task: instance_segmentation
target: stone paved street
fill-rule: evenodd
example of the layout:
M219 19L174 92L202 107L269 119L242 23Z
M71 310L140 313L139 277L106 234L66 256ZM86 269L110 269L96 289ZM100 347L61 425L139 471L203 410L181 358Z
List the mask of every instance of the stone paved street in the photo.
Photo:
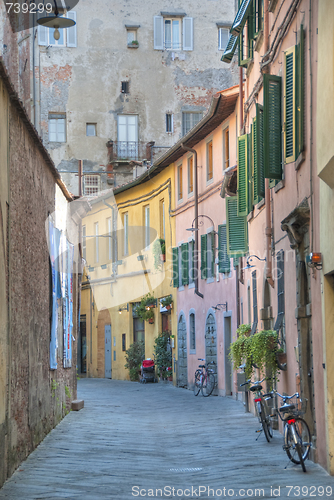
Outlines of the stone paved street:
M79 412L71 412L50 434L20 467L0 491L0 500L64 499L97 500L144 498L257 498L333 498L334 480L319 466L307 461L307 474L303 473L300 466L292 466L282 448L282 436L276 431L271 444L267 443L262 434L256 442L257 420L250 414L246 414L242 403L229 398L194 396L191 391L176 388L169 384L146 384L98 379L83 379L78 383L78 397L85 399L85 408ZM294 486L290 493L287 486Z

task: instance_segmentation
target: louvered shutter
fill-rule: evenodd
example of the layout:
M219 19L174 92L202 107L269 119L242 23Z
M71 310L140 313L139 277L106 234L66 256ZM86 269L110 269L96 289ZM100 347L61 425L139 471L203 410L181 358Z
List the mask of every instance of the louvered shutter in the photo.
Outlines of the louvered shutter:
M66 30L67 38L67 46L70 47L77 47L77 28L76 23L75 25L71 27ZM76 22L76 12L74 11L70 11L68 12L67 13L67 18L71 19Z
M238 216L243 216L248 215L248 135L243 135L238 138L238 156L237 179L238 201Z
M211 234L211 277L214 277L215 275L215 234L213 231Z
M297 76L298 80L297 93L297 108L296 112L297 130L297 155L301 153L304 149L304 56L305 58L304 51L305 53L304 44L304 28L301 24L300 35L300 42L298 46L298 53Z
M175 248L172 248L173 268L173 287L179 288L179 264L178 247L174 247Z
M240 6L230 31L232 35L237 36L240 34L247 20L247 18L250 12L250 7L252 6L253 0L243 0Z
M268 74L263 74L264 96L263 126L264 136L264 170L265 178L278 179L279 181L282 177L282 163L281 140L281 133L282 129L281 124L281 77Z
M183 50L188 51L192 51L193 49L193 18L189 17L184 17L183 20Z
M227 237L226 224L218 225L218 269L219 273L230 273L230 258L227 252Z
M221 59L222 62L230 63L234 55L236 48L238 44L239 37L237 36L230 35L227 46Z
M264 178L263 151L263 107L256 103L256 116L253 120L252 136L253 180L253 201L256 205L264 196L265 187Z
M237 257L245 255L248 249L247 217L238 217L237 212L237 206L238 202L237 197L226 197L226 211L227 223L226 227L227 231L227 248L228 254L232 257Z
M296 70L296 51L294 47L285 52L285 67L284 90L284 154L285 162L288 163L295 161L296 155L295 148L296 112L295 76Z
M38 25L38 44L44 46L48 45L48 28L44 27L46 26Z
M188 285L189 281L189 247L188 243L186 243L181 245L181 259L182 279L182 285Z
M206 235L201 235L201 279L207 279L208 275L207 264L207 235L205 234Z
M164 32L163 17L161 16L154 16L154 49L157 50L163 50L164 48Z

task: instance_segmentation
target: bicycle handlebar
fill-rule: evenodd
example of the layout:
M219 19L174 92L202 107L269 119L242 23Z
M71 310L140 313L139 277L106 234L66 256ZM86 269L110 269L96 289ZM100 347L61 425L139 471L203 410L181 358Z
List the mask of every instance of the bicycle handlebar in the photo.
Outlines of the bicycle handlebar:
M264 377L263 379L259 381L255 381L253 384L253 386L261 383L266 380L270 380L270 378L268 378ZM250 379L245 382L239 385L241 386L239 387L252 383L251 379Z
M272 393L273 394L277 394L278 396L284 400L291 399L294 397L300 398L299 397L299 393L297 392L290 396L286 395L281 395L277 390L273 390Z

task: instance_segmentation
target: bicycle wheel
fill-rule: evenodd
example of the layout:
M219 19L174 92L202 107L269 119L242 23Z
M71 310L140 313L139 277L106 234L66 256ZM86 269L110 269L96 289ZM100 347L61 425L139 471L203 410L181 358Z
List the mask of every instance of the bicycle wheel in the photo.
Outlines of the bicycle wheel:
M203 378L201 388L202 394L205 398L206 397L210 396L213 391L215 384L215 378L213 373L209 372L207 372L205 376Z
M284 436L285 450L289 458L292 462L296 464L300 464L301 462L296 445L294 441L291 429L291 425L294 425L297 437L302 460L305 461L307 458L310 450L311 444L311 437L309 429L307 424L301 417L295 417L295 424L286 424Z
M272 436L271 436L268 428L267 417L264 405L262 401L260 403L260 412L259 410L260 416L261 424L264 431L265 437L269 443Z
M270 408L269 408L267 403L266 400L263 400L263 404L265 413L265 417L267 425L267 427L270 439L274 438L273 437L273 429L271 425L270 416Z
M199 393L201 389L201 372L200 370L196 370L195 375L194 391L194 395L197 396Z

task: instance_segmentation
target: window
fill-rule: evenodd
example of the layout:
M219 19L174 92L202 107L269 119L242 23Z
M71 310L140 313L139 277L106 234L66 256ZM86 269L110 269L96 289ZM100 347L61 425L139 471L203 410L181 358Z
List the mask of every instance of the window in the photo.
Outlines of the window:
M124 213L123 216L123 229L124 233L123 250L123 255L126 256L129 254L128 237L128 213Z
M180 245L179 253L181 257L181 262L180 263L181 267L181 271L182 285L188 285L189 281L189 247L188 243L185 243Z
M173 114L170 113L166 113L166 133L173 133Z
M183 187L182 170L182 164L177 167L177 171L178 189L178 201L181 201L183 197Z
M252 280L253 300L253 318L252 333L255 333L257 327L258 319L257 299L257 278L256 271L252 271Z
M196 339L195 320L195 315L194 313L190 313L189 320L190 339L190 350L195 351L196 347Z
M263 144L264 166L264 174L265 178L282 180L282 169L281 124L281 115L280 110L282 109L281 102L281 84L282 78L274 75L265 74L263 78L264 105L263 116Z
M49 113L49 120L48 124L49 132L49 142L66 142L66 113Z
M98 263L99 261L99 226L98 222L94 224L95 242L95 262Z
M253 120L252 135L252 176L253 180L252 189L253 189L252 196L253 203L256 204L264 197L265 191L264 169L263 146L263 108L260 104L256 103L256 116Z
M192 112L183 112L182 115L182 134L183 136L187 134L201 119L202 117L202 113Z
M100 176L98 175L84 175L84 195L88 196L97 195L100 189Z
M137 48L139 45L137 37L137 31L140 26L141 25L126 25L125 27L127 31L127 43L128 47Z
M38 25L38 44L44 46L56 46L65 47L63 46L72 47L77 47L77 24L69 28L59 29L60 38L57 41L54 36L55 29L48 28L44 26ZM59 17L66 17L76 22L76 12L71 10L64 15L60 15ZM38 17L49 17L43 14Z
M126 334L124 334L126 333L122 334L122 350L123 352L126 351Z
M150 244L150 208L148 205L144 207L144 226L145 230L144 237L145 238L144 242L145 248L148 248Z
M225 171L230 165L229 145L229 129L228 127L223 130L223 167Z
M193 240L189 242L189 250L188 254L189 270L189 285L193 284L194 282L195 276L194 257L194 252L195 244L194 240Z
M96 123L86 123L86 136L95 136L97 135L96 130Z
M227 28L218 28L218 49L226 51L225 50L227 46L229 37L229 29Z
M129 92L129 81L122 81L121 84L121 93L125 93L128 94Z
M173 287L178 288L179 286L179 248L177 247L173 247L172 250L172 254L173 274L172 279L173 281Z
M193 193L194 187L194 173L193 156L192 156L188 158L188 194L189 194Z
M227 252L227 237L226 224L222 224L218 226L218 269L219 273L223 273L228 274L230 273L230 258Z
M160 237L161 239L165 239L165 213L164 200L160 200L159 205L159 223Z
M250 135L246 134L238 137L238 155L237 178L237 191L238 209L237 216L248 216L248 190L249 186L248 169L248 152L249 136Z
M215 256L215 244L214 232L209 233L201 236L201 279L209 279L213 278L214 274Z
M193 50L193 18L176 15L169 14L168 16L154 16L154 50L178 50L182 49L185 51L189 51Z
M227 230L227 252L230 257L236 257L243 256L248 250L248 243L247 220L247 216L239 217L237 214L237 206L238 202L237 197L225 197L226 207L226 216L227 222L226 226Z
M86 260L86 246L87 248L86 241L86 225L82 226L82 255L85 260Z
M213 144L211 140L207 145L207 181L209 181L213 179Z

